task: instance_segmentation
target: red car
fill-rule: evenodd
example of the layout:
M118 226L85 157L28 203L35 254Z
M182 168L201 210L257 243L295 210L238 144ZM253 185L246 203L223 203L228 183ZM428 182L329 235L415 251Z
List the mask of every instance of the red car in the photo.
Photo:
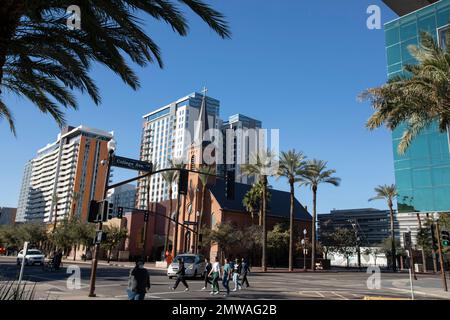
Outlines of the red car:
M0 247L0 255L6 255L6 248Z

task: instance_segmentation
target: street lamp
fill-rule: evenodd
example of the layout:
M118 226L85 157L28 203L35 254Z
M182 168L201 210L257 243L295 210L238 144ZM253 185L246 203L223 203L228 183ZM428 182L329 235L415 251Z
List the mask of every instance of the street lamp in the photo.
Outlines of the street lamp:
M112 139L107 143L108 155L108 159L106 164L104 160L100 163L103 165L107 165L105 180L103 197L102 200L104 201L107 197L108 187L110 176L111 170L111 166L115 151L116 151L117 145L114 139ZM98 260L100 248L100 243L96 240L93 257L92 264L90 280L90 286L89 297L96 297L95 291L96 273L98 264ZM97 228L97 232L101 232L103 224L102 221L100 221Z
M304 267L304 271L306 271L306 256L307 252L306 245L306 239L307 231L305 228L303 231L304 239L302 239L303 253Z

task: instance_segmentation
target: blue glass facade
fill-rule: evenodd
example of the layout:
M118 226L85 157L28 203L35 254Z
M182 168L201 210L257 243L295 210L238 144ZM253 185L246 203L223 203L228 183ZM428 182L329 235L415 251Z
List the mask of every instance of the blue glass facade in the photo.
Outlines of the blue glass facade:
M393 133L393 147L396 182L398 190L398 209L400 213L411 212L421 212L450 211L450 161L449 138L447 133L441 133L438 129L437 125L433 124L418 136L404 155L398 155L397 148L403 133L403 128L399 127ZM436 3L404 16L385 25L386 39L386 47L388 66L388 74L389 78L403 73L403 65L417 63L408 51L408 45L418 45L420 32L427 31L436 39L441 38L450 21L450 0L442 0Z

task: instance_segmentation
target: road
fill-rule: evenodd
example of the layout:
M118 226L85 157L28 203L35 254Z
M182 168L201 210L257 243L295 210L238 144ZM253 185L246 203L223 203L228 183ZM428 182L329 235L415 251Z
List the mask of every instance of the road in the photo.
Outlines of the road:
M231 294L226 300L281 300L285 299L302 300L360 300L367 296L374 297L384 297L406 299L410 299L409 278L407 274L401 274L381 273L381 289L368 289L367 280L370 275L363 272L337 272L315 273L308 272L291 274L285 273L252 273L249 277L251 287ZM68 289L67 280L72 275L67 273L68 263L58 272L43 271L41 266L26 266L24 278L31 284L36 284L36 299L53 300L86 300L89 289L90 266L81 264L74 265L81 271L81 288L73 290ZM208 291L200 291L204 283L200 280L188 280L190 291L185 293L182 284L175 292L170 289L174 281L168 279L163 270L150 269L152 288L145 299L189 300L196 299L224 299L223 295L211 296ZM98 269L96 291L97 299L108 300L127 300L126 292L129 268L106 266L99 265ZM420 275L419 280L415 282L415 299L450 299L450 295L441 289L440 277L436 275ZM17 277L18 269L13 258L0 257L0 275L3 280L12 280Z

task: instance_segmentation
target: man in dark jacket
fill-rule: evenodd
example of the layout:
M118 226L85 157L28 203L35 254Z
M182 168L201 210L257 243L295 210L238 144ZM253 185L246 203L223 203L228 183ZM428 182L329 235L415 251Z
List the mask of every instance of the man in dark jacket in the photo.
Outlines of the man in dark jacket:
M250 267L248 261L245 261L247 260L243 258L241 264L241 270L242 282L242 286L245 284L247 288L250 286L248 281L247 276L250 271Z
M206 290L208 285L208 283L212 285L212 283L210 279L209 275L212 269L212 265L207 257L206 259L205 257L205 262L204 279L204 286L202 289L202 290Z
M174 287L172 287L172 290L176 290L180 282L186 287L185 291L189 291L189 287L185 279L185 268L183 260L180 258L178 258L178 263L179 267L177 273L177 279L175 283Z
M128 291L127 289L129 300L144 300L147 292L151 288L150 281L150 277L148 271L144 267L144 260L137 260L135 268L130 271L128 286Z

